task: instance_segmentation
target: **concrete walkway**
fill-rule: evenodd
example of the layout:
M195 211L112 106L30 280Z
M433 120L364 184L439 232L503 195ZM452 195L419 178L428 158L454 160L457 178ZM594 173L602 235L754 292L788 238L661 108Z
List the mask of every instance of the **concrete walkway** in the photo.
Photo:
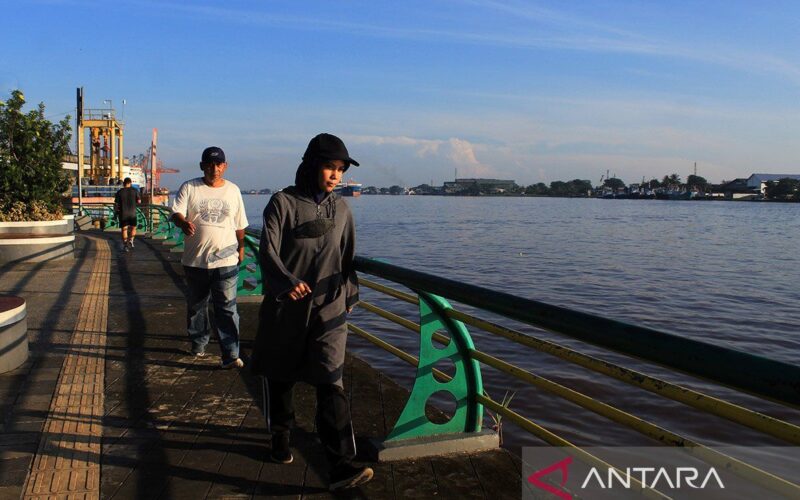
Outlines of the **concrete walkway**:
M0 375L1 426L0 431L0 499L17 498L330 498L323 453L313 434L314 393L310 387L300 384L297 396L299 427L292 442L296 459L292 465L278 465L265 461L269 448L256 380L245 371L220 371L216 345L212 341L211 355L200 361L187 353L182 271L178 254L171 254L157 241L139 239L132 254L123 253L114 233L89 232L78 235L75 260L0 267L0 294L15 294L27 299L31 359L16 371ZM389 464L373 464L368 439L381 438L391 429L409 393L357 358L348 357L345 369L345 387L350 398L360 460L375 468L375 480L342 496L350 498L520 498L520 463L505 450ZM256 325L257 303L242 303L243 353L247 353Z

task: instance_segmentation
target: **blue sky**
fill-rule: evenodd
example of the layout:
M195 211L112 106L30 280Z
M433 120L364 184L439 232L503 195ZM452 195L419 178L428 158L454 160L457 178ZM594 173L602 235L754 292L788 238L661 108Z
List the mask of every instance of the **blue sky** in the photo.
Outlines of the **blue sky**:
M4 29L0 31L0 93L21 87L30 103L44 101L53 120L74 109L75 88L83 85L88 106L99 107L109 98L120 116L125 98L126 153L145 152L152 127L159 128L159 152L166 166L182 170L163 179L169 188L200 173L197 163L205 145L221 145L229 159L228 177L247 189L289 185L308 139L322 131L339 135L362 166L348 171L355 180L374 185L441 183L454 175L511 178L523 184L580 178L597 182L607 169L628 183L676 172L685 179L697 161L699 174L714 182L754 173L800 173L800 6L797 2L707 1L631 1L559 2L458 0L390 2L360 1L93 2L51 1L4 2Z

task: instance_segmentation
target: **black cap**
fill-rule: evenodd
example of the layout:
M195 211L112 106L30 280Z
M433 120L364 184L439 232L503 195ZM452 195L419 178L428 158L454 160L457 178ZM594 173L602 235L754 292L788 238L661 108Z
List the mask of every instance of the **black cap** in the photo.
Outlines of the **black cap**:
M226 163L225 155L222 149L218 147L208 147L203 151L202 156L201 162L206 163Z
M314 158L318 158L326 160L342 160L349 164L359 166L359 163L350 157L346 147L341 139L331 134L326 133L322 133L312 138L302 158L304 160L310 160Z

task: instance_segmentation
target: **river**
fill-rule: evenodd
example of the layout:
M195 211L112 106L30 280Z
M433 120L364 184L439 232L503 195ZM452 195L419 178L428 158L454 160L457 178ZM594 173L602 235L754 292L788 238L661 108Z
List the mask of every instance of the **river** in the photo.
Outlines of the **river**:
M497 197L363 196L348 199L357 223L357 254L536 300L745 351L794 364L800 363L800 204ZM702 437L705 444L771 445L779 442L746 428L688 408L488 334L471 329L477 348L690 437ZM580 445L651 445L653 441L561 399L483 366L484 386L493 398L501 399L506 390L516 392L510 407L548 429ZM704 391L800 424L800 411L791 410L563 337L492 316L488 317L513 328ZM413 380L410 366L351 334L348 348L409 388ZM349 320L416 355L419 347L412 333L358 308ZM362 287L362 296L418 322L414 309ZM512 448L541 442L510 423L504 426L505 442ZM244 196L250 223L259 225L268 196Z

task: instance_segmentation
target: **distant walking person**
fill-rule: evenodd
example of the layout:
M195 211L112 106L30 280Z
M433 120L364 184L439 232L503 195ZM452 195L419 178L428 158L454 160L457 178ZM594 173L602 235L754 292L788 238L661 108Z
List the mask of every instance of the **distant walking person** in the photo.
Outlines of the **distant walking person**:
M295 184L275 194L264 210L260 249L260 265L265 285L251 367L253 372L263 376L265 410L268 431L272 433L271 461L291 464L290 431L294 425L293 388L296 382L303 381L315 386L317 402L316 428L330 467L330 490L349 488L370 480L373 474L372 468L354 466L351 462L357 454L349 406L342 383L347 335L346 316L358 301L358 284L353 262L355 251L355 223L347 203L333 191L350 165L358 165L339 138L329 134L320 134L311 140L296 173Z
M214 308L214 324L219 335L222 368L241 368L245 365L239 356L239 318L236 299L239 266L244 256L244 231L248 223L241 193L237 185L223 178L227 165L223 150L217 147L209 147L203 151L200 166L204 175L186 182L180 187L172 206L172 219L185 235L182 261L187 282L187 330L192 344L191 351L197 357L205 356L205 351L211 335L211 327L208 311L209 298Z
M134 239L136 234L137 222L137 215L136 211L137 205L141 203L141 198L138 190L132 186L132 180L126 177L123 182L123 188L119 189L115 195L115 200L114 205L116 214L120 224L123 249L126 253L134 248Z

